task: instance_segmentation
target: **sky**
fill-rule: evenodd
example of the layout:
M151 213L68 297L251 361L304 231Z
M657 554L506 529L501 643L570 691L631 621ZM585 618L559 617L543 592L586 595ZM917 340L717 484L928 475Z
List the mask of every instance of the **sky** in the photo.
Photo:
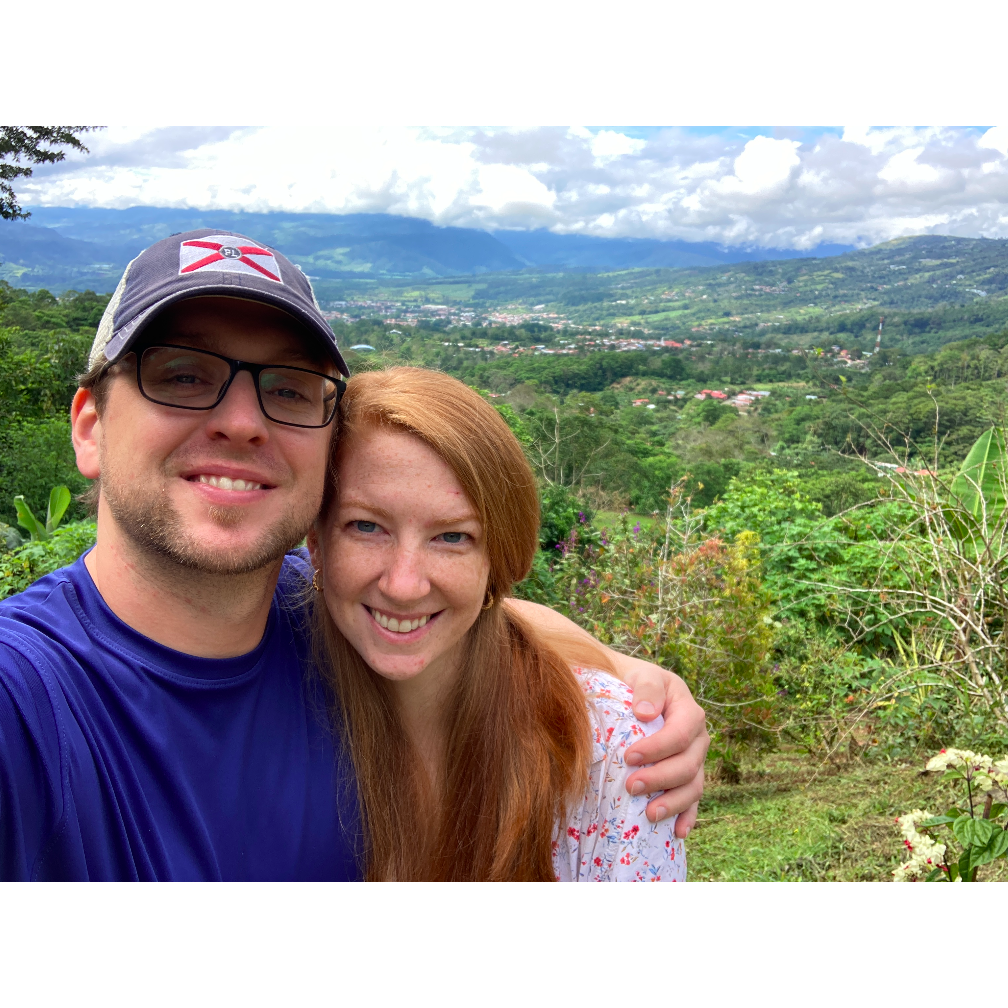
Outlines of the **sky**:
M423 218L438 224L487 229L546 228L558 233L718 242L730 246L811 249L825 242L863 247L912 233L1008 238L1008 127L679 128L598 126L506 128L446 128L354 125L311 130L299 125L236 128L220 127L109 128L88 138L90 154L36 169L34 177L17 183L23 205L126 207L137 205L256 211L384 213Z

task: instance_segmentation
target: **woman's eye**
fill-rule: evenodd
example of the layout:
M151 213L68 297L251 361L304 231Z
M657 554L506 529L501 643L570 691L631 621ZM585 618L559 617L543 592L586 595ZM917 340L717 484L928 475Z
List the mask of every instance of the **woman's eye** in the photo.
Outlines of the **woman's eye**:
M359 520L354 522L353 524L357 531L364 533L372 533L377 530L377 525L375 522Z
M452 544L458 544L462 542L468 537L466 533L458 532L450 532L441 534L438 538L442 539L445 543Z

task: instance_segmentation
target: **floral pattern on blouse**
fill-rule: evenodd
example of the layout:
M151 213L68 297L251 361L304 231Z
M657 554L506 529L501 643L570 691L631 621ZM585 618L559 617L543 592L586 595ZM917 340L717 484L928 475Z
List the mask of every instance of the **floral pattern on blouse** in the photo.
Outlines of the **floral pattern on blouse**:
M582 801L569 810L566 823L559 824L553 842L553 860L557 881L589 881L608 882L631 881L686 881L686 866L683 842L674 836L675 816L653 825L646 817L645 811L650 795L631 796L626 789L626 779L640 767L625 766L622 753L635 742L658 731L663 723L661 716L646 724L639 722L632 712L632 689L612 675L596 670L574 669L585 693L593 725L594 749L587 787Z

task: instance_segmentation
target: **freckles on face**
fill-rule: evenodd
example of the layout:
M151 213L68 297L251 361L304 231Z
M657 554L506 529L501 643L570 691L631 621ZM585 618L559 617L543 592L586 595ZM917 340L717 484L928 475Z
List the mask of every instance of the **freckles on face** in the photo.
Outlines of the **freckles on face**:
M489 567L481 521L454 473L424 442L405 433L365 429L343 453L338 471L339 499L323 531L325 601L337 627L374 670L390 679L407 679L427 669L447 671L456 663L460 644L479 615L485 596Z

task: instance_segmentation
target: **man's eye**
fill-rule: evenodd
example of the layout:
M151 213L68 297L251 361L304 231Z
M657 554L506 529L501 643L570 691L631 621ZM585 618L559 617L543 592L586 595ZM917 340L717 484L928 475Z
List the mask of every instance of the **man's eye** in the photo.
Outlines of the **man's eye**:
M458 544L462 542L468 537L466 533L458 532L450 532L441 534L438 538L442 539L445 543L452 544Z
M353 524L357 531L364 533L372 533L377 529L377 525L375 522L359 520L361 521L355 521Z

